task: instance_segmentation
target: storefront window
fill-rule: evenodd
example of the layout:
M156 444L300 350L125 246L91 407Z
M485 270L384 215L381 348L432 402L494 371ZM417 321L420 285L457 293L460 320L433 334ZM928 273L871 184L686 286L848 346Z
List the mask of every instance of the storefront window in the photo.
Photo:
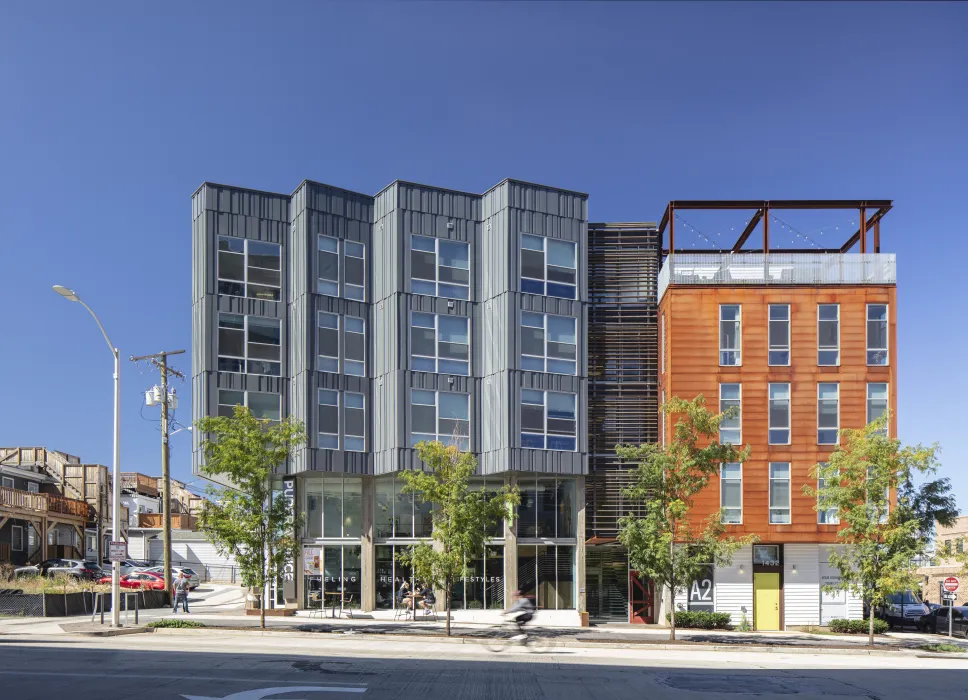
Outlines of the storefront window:
M362 482L358 480L343 480L343 537L348 537L356 538L362 536Z
M342 538L342 481L326 479L323 483L323 536L330 538Z
M303 547L304 606L308 608L330 607L359 608L361 599L361 548L357 546L337 546Z
M423 502L419 495L404 492L405 482L398 478L378 479L376 484L375 525L377 539L402 538L421 538L430 537L432 533L432 504Z
M413 537L413 494L403 492L404 482L397 478L394 482L395 499L394 508L394 536L400 538L408 538Z
M305 516L304 537L313 539L324 538L332 539L347 538L359 538L362 533L362 481L357 479L329 478L305 480L303 490L303 512Z
M305 481L304 494L304 508L305 520L304 537L311 538L322 538L322 482L318 480Z
M520 480L519 485L521 501L518 511L518 537L523 538L554 538L575 537L576 504L574 479L553 479Z
M376 537L381 539L393 537L393 480L389 479L381 479L376 481L375 526Z
M468 575L453 585L452 592L452 609L480 610L485 609L504 609L504 548L500 546L487 546L484 555L468 564Z
M536 545L523 545L518 547L518 586L524 596L530 597L539 609L575 609L574 570L574 547L570 546Z
M397 605L396 596L404 580L408 581L413 587L414 583L411 567L402 565L397 559L395 555L408 549L406 545L375 545L376 573L376 609L393 609Z

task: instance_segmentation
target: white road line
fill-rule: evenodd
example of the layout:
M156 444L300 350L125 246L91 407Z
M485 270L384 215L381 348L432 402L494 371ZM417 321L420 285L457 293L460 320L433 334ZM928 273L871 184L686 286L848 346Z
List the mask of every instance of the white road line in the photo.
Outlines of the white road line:
M150 674L128 674L111 672L109 678L144 679L160 679L186 682L199 681L242 682L267 683L305 684L305 679L289 681L264 677L260 678L241 677L235 676L230 677L220 676L215 677L205 676L197 676ZM81 677L104 679L106 673L76 672L60 672L17 670L0 670L0 676L31 676L54 677L68 677L72 678ZM351 684L344 684L356 688L365 687L366 684ZM360 692L357 690L352 690L348 692Z

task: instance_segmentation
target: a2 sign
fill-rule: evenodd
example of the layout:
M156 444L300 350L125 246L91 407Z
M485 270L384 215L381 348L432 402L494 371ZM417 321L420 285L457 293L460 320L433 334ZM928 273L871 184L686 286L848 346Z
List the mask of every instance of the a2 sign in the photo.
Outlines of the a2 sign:
M688 609L691 611L705 611L712 612L714 609L713 586L713 571L712 567L708 567L701 575L690 584L688 592Z

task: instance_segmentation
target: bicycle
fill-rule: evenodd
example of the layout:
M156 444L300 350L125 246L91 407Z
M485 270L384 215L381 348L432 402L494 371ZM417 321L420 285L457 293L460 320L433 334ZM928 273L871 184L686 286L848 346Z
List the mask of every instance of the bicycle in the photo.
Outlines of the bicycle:
M499 653L510 647L519 645L533 652L540 653L550 650L553 646L552 638L529 634L525 631L524 626L511 619L495 626L491 629L496 632L496 636L490 636L485 645L488 650L494 653Z

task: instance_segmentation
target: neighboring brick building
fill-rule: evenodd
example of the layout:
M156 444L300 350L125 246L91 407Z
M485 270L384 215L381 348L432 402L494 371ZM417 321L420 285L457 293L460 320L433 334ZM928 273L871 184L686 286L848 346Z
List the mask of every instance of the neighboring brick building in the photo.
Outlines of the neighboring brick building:
M950 527L936 525L935 542L935 553L928 566L920 567L917 572L923 576L922 592L925 598L933 602L940 602L940 584L947 576L960 576L962 581L957 600L958 604L968 604L968 576L964 575L962 565L956 560L956 556L964 553L968 545L968 516L962 516Z

